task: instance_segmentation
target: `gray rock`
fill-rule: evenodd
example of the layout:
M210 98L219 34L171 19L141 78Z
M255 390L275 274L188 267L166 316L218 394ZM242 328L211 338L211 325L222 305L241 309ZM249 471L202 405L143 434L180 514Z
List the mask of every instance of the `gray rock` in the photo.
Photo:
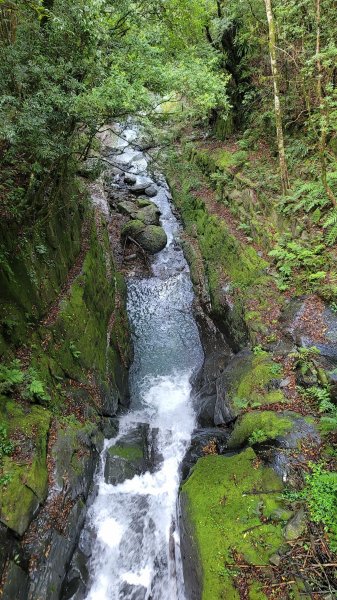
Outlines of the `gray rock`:
M32 578L27 599L30 600L59 600L60 593L65 574L65 566L68 562L74 549L73 544L67 539L54 530L51 530L49 538L49 543L45 550L43 557L40 557L40 568L32 574Z
M68 573L66 582L64 586L62 596L61 595L62 600L82 600L85 598L87 585L89 579L88 564L87 566L88 558L78 548L73 555Z
M124 182L129 185L135 185L137 181L137 176L133 174L129 173L126 173L124 177Z
M153 197L157 195L158 191L158 189L156 185L153 184L151 185L145 189L145 194L150 197Z
M10 561L2 591L1 600L27 600L28 594L29 582L29 578L26 572L19 566L12 561Z
M305 531L307 527L307 522L305 513L304 508L301 508L287 524L284 531L284 536L287 541L292 541L299 538Z
M204 448L209 445L210 442L214 441L217 454L222 454L226 449L229 436L228 429L208 428L206 429L196 430L192 435L190 446L183 460L181 467L181 471L182 479L185 480L189 475L191 470L199 458L205 455Z
M146 193L147 188L149 188L152 184L148 181L146 182L144 182L136 184L129 188L132 193L136 195L140 195Z
M138 209L137 205L130 201L124 200L120 202L118 202L117 207L118 211L124 214L133 218L136 218L136 214Z

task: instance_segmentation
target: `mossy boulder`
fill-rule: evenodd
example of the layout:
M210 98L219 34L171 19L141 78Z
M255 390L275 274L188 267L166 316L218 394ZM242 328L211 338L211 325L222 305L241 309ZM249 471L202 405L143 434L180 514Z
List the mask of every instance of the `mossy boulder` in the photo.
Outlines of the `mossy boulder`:
M23 535L39 507L46 498L48 481L48 476L46 460L47 446L47 436L51 419L50 412L38 406L34 406L25 408L9 400L1 410L1 419L7 428L9 439L18 440L16 454L4 457L3 462L3 473L9 477L8 483L0 488L0 521L19 535Z
M163 228L159 226L153 225L149 225L144 228L137 236L137 240L144 250L145 250L151 254L154 254L164 249L167 243L167 236Z
M239 600L240 595L235 586L232 570L235 566L235 553L241 555L248 564L268 565L270 557L278 551L284 541L281 522L271 522L269 516L284 505L281 497L282 483L273 470L258 463L253 449L249 449L234 456L207 456L199 459L189 478L182 487L180 496L182 548L183 567L189 597L205 600Z
M268 440L273 440L289 432L293 426L293 419L288 416L283 416L272 411L254 411L245 414L236 421L233 431L228 442L228 448L231 449L241 447L246 444L262 443Z
M274 362L271 355L264 352L257 355L246 349L235 355L215 382L205 386L199 391L197 399L200 405L196 407L199 421L203 422L203 415L213 414L214 425L222 425L233 421L246 408L258 408L285 401L280 385L282 376L282 370L278 363Z
M110 484L115 485L142 473L151 468L151 444L149 438L149 426L141 424L134 430L129 432L123 436L112 446L108 449L104 473L105 481Z
M272 355L265 353L255 355L249 351L242 351L231 361L217 381L217 399L215 409L215 424L225 423L238 416L243 409L250 408L257 408L271 404L284 402L284 397L283 393L279 388L282 370L279 365L272 360Z
M145 225L142 220L136 219L132 219L122 227L121 233L121 237L124 238L129 237L136 240L138 235L145 229Z
M159 218L161 213L158 208L155 204L152 203L139 209L136 214L136 218L140 220L147 225L159 225Z

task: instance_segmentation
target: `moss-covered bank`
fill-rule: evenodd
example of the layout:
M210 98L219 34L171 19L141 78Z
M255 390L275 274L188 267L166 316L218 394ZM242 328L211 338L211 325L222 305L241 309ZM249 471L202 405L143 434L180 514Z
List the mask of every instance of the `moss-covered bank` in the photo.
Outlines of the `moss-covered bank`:
M209 456L199 459L190 477L181 489L180 505L182 513L183 557L184 570L187 582L193 586L190 575L191 563L194 567L194 590L189 588L190 597L206 600L238 600L242 597L239 590L240 565L264 565L268 568L271 559L284 545L285 539L283 534L284 522L290 515L283 504L282 495L283 484L273 470L262 465L251 448L235 456ZM246 597L250 599L257 598L261 600L268 597L260 587L259 582L251 578Z
M7 252L2 258L0 348L2 363L0 370L1 467L0 480L0 536L4 550L1 555L1 565L3 598L8 599L23 593L29 597L58 598L66 565L70 560L85 514L85 501L88 496L103 437L101 430L102 418L115 416L119 405L128 403L127 371L131 356L130 340L125 305L125 284L116 267L110 244L107 217L96 207L92 206L87 192L72 180L65 180L48 194L44 208L20 230L13 224L3 229ZM20 577L13 583L12 572L15 564L20 565ZM49 557L50 545L54 552Z

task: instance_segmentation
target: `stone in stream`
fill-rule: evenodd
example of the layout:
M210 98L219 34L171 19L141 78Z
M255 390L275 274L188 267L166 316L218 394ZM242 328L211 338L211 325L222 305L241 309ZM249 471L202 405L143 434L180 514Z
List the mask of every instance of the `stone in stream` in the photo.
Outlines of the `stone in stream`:
M136 218L142 221L146 225L159 225L160 212L155 204L152 203L147 206L138 209L136 213Z
M134 239L146 251L151 254L154 254L164 249L167 243L167 237L163 228L158 225L144 225L146 224L138 218L130 221L123 226L121 233L122 239L128 237Z
M167 236L164 230L161 226L155 225L148 225L138 234L137 239L142 248L151 254L154 254L164 249L167 243Z
M145 194L150 197L153 197L157 195L158 191L158 189L156 185L153 184L151 185L145 189Z
M154 449L156 433L151 430L147 424L140 424L138 427L121 437L114 446L110 447L107 453L104 475L106 483L114 485L122 483L127 479L131 479L136 475L140 475L148 470L152 470L154 466L154 460L155 456Z
M127 200L123 200L123 201L117 203L117 208L119 212L126 215L131 217L132 218L137 218L136 216L138 208L137 205L133 202Z
M148 188L152 185L151 182L147 181L141 183L139 183L129 188L130 192L136 195L140 195L146 193L147 188Z
M124 182L129 185L135 185L137 181L137 176L133 174L129 173L126 173L124 177Z

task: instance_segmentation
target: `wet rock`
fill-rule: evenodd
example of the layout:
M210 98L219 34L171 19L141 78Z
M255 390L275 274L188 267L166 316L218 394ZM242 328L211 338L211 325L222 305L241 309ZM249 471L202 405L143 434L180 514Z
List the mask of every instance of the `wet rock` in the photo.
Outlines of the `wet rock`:
M163 228L159 226L153 225L147 225L143 230L139 232L136 239L143 248L145 250L151 254L154 254L164 249L167 243L167 236Z
M106 483L116 485L143 473L151 468L153 464L153 438L149 426L144 424L139 426L134 430L119 438L116 444L110 447L107 453L104 475Z
M145 587L141 586L137 586L126 583L124 583L121 588L120 591L120 598L124 598L128 600L145 600L147 596L147 590Z
M63 592L61 596L62 600L83 600L86 595L86 590L89 577L87 562L88 560L81 550L77 549L74 554L69 569L66 582L63 588Z
M27 600L28 594L29 582L29 578L27 574L16 564L12 561L10 561L8 568L6 577L4 585L2 589L1 600Z
M67 539L53 529L48 537L48 544L49 552L45 551L45 554L42 560L43 564L37 572L33 574L28 596L28 600L58 600L60 595L61 588L65 573L65 566L68 562L73 551L74 547L70 540Z
M153 184L151 185L145 189L145 194L150 197L153 197L157 195L158 191L158 189L156 185Z
M152 184L148 181L140 183L139 183L129 188L131 193L135 194L136 195L146 194L146 190L152 186Z
M295 515L287 524L284 531L284 536L287 541L292 541L300 537L305 531L307 526L307 522L305 513L304 508L301 508Z
M124 177L124 182L128 185L135 185L137 181L137 176L133 174L130 173L126 173Z
M182 479L185 480L189 475L193 467L199 458L206 455L208 451L204 448L210 448L210 444L214 449L214 453L221 454L226 450L229 436L229 431L216 428L208 428L193 432L189 449L185 455L181 467L181 471Z

